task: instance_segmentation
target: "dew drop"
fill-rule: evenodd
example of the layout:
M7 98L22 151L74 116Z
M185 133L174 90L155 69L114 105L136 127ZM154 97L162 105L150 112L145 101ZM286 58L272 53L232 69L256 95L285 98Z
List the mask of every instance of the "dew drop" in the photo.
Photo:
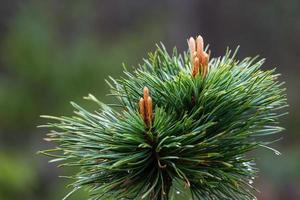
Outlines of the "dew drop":
M180 194L180 191L176 191L176 194Z
M278 151L274 151L275 155L280 155L282 154Z
M249 180L249 184L253 184L253 180Z

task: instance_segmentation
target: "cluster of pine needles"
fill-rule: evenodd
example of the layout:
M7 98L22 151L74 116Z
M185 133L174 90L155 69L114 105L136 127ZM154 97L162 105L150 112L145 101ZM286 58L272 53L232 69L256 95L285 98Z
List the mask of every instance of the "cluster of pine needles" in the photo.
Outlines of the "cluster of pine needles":
M199 36L195 41L192 37L189 41L190 52L179 55L175 47L171 56L161 44L154 53L149 53L149 57L139 67L132 71L124 70L124 77L117 79L111 78L107 81L111 89L111 95L117 99L118 104L104 104L91 94L85 98L99 105L99 110L91 112L72 102L75 112L74 116L68 117L64 116L60 117L46 116L51 122L43 126L51 130L46 139L57 144L54 149L45 150L40 152L54 158L51 162L60 162L60 166L75 166L79 169L77 174L71 175L73 189L66 198L72 193L82 188L88 190L91 200L120 199L134 199L157 200L174 199L176 195L190 193L191 199L222 200L255 200L255 189L252 184L257 174L255 162L247 153L260 147L271 148L267 146L271 142L265 142L262 137L280 132L282 128L278 126L278 118L285 113L277 112L286 105L283 83L278 81L278 75L272 70L261 70L264 61L257 58L246 58L240 61L236 59L236 52L227 51L225 56L208 60L209 55L203 49L203 40Z

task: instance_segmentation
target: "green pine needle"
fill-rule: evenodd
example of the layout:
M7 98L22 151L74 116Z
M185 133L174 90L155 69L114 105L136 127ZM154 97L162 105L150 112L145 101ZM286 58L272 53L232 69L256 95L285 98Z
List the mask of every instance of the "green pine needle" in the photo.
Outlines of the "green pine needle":
M141 66L132 72L125 70L123 78L117 79L110 78L108 82L111 88L111 95L118 99L119 105L106 105L91 95L85 98L98 104L100 108L94 112L89 112L75 103L71 103L75 110L75 115L71 117L61 117L41 116L53 121L43 126L51 130L46 139L57 144L56 148L40 152L53 158L53 162L61 162L60 166L79 166L79 172L71 177L74 181L72 185L73 189L70 194L82 188L88 189L90 194L90 200L103 199L143 199L147 200L164 199L187 199L186 194L190 194L193 199L221 200L242 199L250 200L255 199L255 189L252 185L254 179L257 175L254 159L245 155L249 152L260 147L267 147L268 143L263 141L263 136L277 133L283 130L278 125L278 117L282 115L278 111L286 106L285 90L277 79L279 75L272 70L262 71L261 67L265 61L254 58L246 58L239 62L235 57L236 52L227 51L224 57L210 59L209 72L205 78L201 76L192 77L190 59L187 54L181 55L174 49L173 54L169 55L162 44L155 52L150 54ZM153 110L154 119L151 125L147 126L139 112L138 102L143 95L143 87L148 86L153 102Z

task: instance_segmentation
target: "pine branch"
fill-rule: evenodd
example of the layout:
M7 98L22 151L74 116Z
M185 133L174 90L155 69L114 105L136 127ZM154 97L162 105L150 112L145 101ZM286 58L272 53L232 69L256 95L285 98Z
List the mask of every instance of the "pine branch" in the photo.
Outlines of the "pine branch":
M160 45L154 53L149 53L149 58L138 68L132 72L125 69L123 78L118 79L110 78L108 82L111 88L111 95L118 99L119 105L106 105L91 95L85 98L98 104L100 108L94 112L89 112L75 103L71 103L75 110L75 115L71 117L60 117L42 116L54 121L42 126L52 130L47 136L46 140L58 144L55 149L41 151L41 153L54 157L53 162L61 162L61 166L76 166L81 170L72 177L74 191L84 188L89 188L90 199L143 199L160 200L172 198L171 191L189 191L194 199L206 199L210 200L221 199L255 199L254 193L255 189L252 185L254 179L257 175L254 158L246 156L247 153L260 147L267 147L270 142L264 142L262 137L280 132L282 128L278 126L278 119L281 115L280 110L286 106L285 89L274 70L261 70L264 61L256 58L246 58L240 61L235 58L237 49L233 54L229 49L224 56L219 58L213 58L208 62L209 55L204 51L202 38L198 37L195 41L192 37L189 41L190 53L178 54L176 48L170 56L164 46Z

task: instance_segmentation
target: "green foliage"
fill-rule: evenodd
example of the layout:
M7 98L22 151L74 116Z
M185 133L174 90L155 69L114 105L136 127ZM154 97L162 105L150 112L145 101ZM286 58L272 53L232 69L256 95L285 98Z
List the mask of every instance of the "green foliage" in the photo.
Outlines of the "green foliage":
M282 130L278 125L278 110L286 106L286 101L282 84L277 80L278 74L274 74L274 70L262 71L263 60L258 60L254 58L246 58L241 61L235 60L235 54L228 51L224 57L211 59L209 63L209 74L204 78L200 76L192 77L189 56L177 54L176 48L170 56L162 45L132 73L125 69L125 77L118 79L110 78L111 95L117 97L119 104L106 105L96 99L92 94L85 98L96 102L100 107L99 111L91 112L72 102L72 106L76 109L74 117L59 117L43 116L55 120L43 126L52 130L48 135L47 140L57 143L57 148L40 152L54 157L53 162L62 162L61 166L76 166L81 167L79 173L72 176L74 189L71 193L82 188L89 188L90 199L175 199L177 195L184 195L191 193L192 199L254 199L252 183L257 174L254 158L248 157L246 153L259 147L271 148L266 146L269 142L263 142L262 137L276 133ZM146 126L138 110L138 102L142 94L144 86L148 86L154 105L154 120L150 127Z

